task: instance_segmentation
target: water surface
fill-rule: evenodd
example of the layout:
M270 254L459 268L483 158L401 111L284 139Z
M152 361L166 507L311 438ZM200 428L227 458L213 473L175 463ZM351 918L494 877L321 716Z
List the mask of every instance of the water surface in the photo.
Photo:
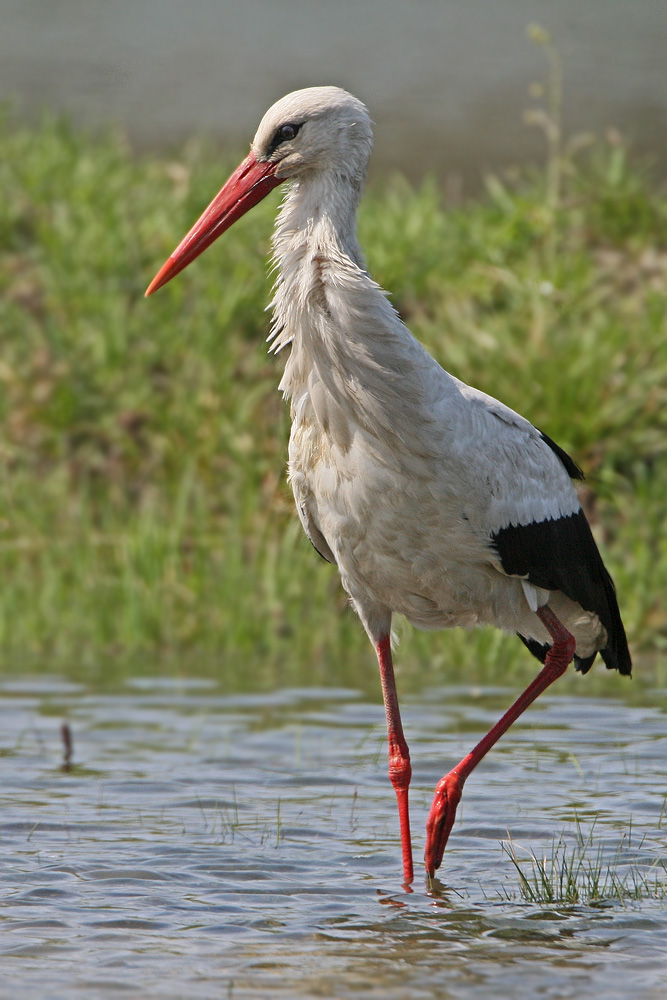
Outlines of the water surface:
M594 990L606 998L663 998L667 989L667 917L664 900L646 899L593 906L527 905L519 894L517 875L499 845L510 833L516 845L550 853L553 835L574 835L574 815L611 853L625 835L624 861L646 869L665 853L665 691L634 692L633 703L568 694L544 697L508 735L469 781L439 881L430 888L419 871L411 892L402 887L394 796L386 778L383 710L358 690L302 689L252 695L227 692L208 679L132 681L105 693L76 683L42 677L1 682L2 783L0 829L2 997L42 998L48 981L50 997L307 997L578 998ZM437 687L406 697L404 713L415 767L412 808L417 854L423 850L423 826L434 783L501 713L513 694L506 688ZM64 770L60 725L67 718L74 738L74 766Z

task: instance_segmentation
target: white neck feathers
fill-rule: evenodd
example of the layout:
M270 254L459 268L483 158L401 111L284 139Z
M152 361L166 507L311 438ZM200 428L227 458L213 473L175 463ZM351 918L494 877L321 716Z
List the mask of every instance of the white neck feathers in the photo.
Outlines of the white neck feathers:
M291 399L293 420L307 412L325 434L334 412L338 436L344 440L343 424L360 426L376 437L391 438L399 448L403 427L423 425L424 413L420 413L421 425L415 412L425 402L419 385L426 355L396 314L385 294L366 272L356 235L356 213L361 187L343 178L319 174L311 179L301 180L289 190L277 221L273 242L277 277L272 304L274 316L270 338L275 352L291 343L291 351L280 386L286 397Z

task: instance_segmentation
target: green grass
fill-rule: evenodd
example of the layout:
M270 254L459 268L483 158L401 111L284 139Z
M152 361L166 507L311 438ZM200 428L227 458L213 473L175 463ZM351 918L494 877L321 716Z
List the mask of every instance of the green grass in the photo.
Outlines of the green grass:
M519 892L526 902L553 905L586 905L609 902L625 903L643 899L664 900L667 895L667 868L661 856L648 856L642 845L635 849L632 844L632 830L622 836L614 847L594 837L594 823L586 833L577 821L574 839L563 834L552 842L550 853L538 857L533 851L521 848L510 839L501 845L505 854L512 864L519 878Z
M172 155L136 157L120 134L89 135L49 118L29 130L5 120L0 135L0 331L0 576L0 668L40 667L99 674L109 669L223 671L238 683L360 682L361 671L374 680L371 651L339 588L336 571L316 558L296 524L284 476L288 418L277 388L282 364L266 354L267 247L278 197L266 200L158 296L143 300L146 284L227 175L235 160L195 141ZM490 178L482 197L447 207L433 178L414 189L399 177L371 186L361 207L360 234L373 275L385 286L414 333L449 371L516 407L569 451L588 475L584 501L612 572L637 661L655 665L667 642L667 536L664 530L667 479L667 197L614 134L576 153L559 143L550 149L548 169ZM424 635L406 631L399 660L405 674L455 665L473 679L496 669L530 669L530 659L516 640L494 633Z

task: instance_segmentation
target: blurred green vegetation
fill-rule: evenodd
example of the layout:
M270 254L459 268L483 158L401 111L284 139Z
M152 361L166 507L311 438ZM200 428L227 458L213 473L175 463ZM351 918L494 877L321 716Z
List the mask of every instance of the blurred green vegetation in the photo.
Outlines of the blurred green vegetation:
M175 281L149 301L142 297L147 283L235 164L197 141L170 155L137 158L118 133L94 137L47 118L29 130L5 121L1 130L0 299L0 666L4 671L47 667L96 675L108 670L222 672L238 682L252 676L255 683L359 683L362 673L374 680L374 657L360 626L346 607L335 570L318 559L298 528L284 476L288 417L277 388L282 362L266 354L267 248L278 196L266 200ZM664 526L667 485L667 197L615 134L577 149L551 145L547 169L489 178L482 197L447 207L434 179L414 189L399 177L371 186L361 206L360 236L372 274L386 287L410 328L447 369L519 410L567 449L588 474L583 499L614 578L637 662L656 664L667 641L667 544ZM470 679L534 664L518 640L494 632L421 634L405 629L398 661L405 675L451 666Z

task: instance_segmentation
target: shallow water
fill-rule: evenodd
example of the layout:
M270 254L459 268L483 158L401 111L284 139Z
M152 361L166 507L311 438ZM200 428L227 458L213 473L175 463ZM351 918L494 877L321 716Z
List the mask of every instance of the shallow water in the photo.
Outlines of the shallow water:
M439 882L429 889L419 872L410 893L402 886L393 792L386 779L383 708L352 689L300 689L257 695L228 694L211 681L133 681L109 693L43 677L0 682L1 774L0 848L1 894L0 996L48 997L202 997L573 998L595 991L606 998L659 998L667 988L667 901L651 898L589 906L527 905L520 895L517 875L499 845L509 830L516 846L550 853L552 837L566 830L573 836L575 811L586 832L595 817L594 840L613 852L626 832L625 860L645 868L666 852L665 779L667 692L633 692L634 703L581 696L545 696L507 736L468 782ZM423 826L434 783L501 713L513 694L509 689L432 688L404 699L404 720L414 754L412 812L418 856L423 848ZM74 766L64 769L59 725L67 718L74 740Z

